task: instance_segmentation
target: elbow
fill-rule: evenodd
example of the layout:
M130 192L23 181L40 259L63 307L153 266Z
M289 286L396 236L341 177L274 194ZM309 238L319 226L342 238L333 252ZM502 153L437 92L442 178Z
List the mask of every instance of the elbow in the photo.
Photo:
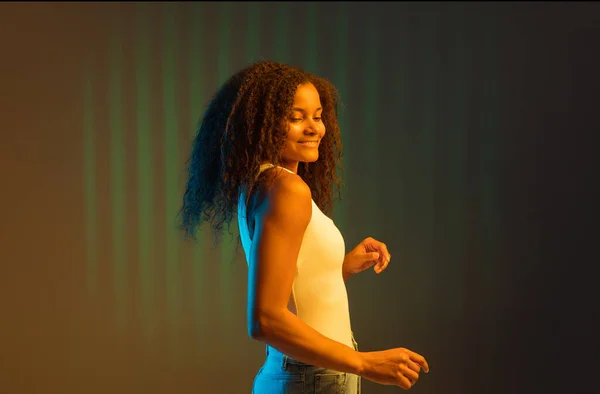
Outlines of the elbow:
M248 334L250 338L261 341L264 341L271 337L276 330L275 326L276 326L277 317L272 313L261 312L257 312L250 315L248 322Z
M263 340L265 336L263 326L258 318L250 318L248 322L248 333L249 337L255 340Z

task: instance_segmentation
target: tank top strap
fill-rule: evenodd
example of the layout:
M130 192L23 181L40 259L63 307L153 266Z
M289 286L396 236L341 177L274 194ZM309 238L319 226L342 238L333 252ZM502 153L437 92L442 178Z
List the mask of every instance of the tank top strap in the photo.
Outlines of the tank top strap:
M266 170L266 169L273 168L279 168L283 169L288 172L293 173L293 171L291 171L284 167L273 165L275 164L269 163L265 163L260 165L259 174Z

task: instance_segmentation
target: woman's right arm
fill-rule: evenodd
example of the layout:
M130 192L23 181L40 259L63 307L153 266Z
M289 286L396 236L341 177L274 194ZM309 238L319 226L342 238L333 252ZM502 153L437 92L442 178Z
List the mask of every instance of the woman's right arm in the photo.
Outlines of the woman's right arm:
M291 357L305 363L343 372L353 373L383 384L392 384L411 387L409 380L416 381L421 366L428 368L425 360L420 356L405 349L393 349L380 352L358 352L347 346L324 336L302 321L287 308L296 269L296 263L303 237L311 217L312 203L310 190L300 177L294 174L283 173L278 176L264 198L254 210L255 227L249 265L247 311L249 335L276 348Z

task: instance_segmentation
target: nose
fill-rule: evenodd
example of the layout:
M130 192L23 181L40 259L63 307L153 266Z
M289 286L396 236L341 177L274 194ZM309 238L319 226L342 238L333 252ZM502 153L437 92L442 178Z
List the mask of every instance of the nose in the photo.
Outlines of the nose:
M320 124L317 122L311 119L310 119L306 125L305 130L305 134L312 135L318 134L320 131Z

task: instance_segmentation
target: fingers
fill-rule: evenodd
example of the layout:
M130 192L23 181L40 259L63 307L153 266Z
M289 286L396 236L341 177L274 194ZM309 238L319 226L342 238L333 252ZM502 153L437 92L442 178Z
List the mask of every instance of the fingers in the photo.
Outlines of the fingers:
M379 248L383 257L383 260L389 263L390 259L391 259L391 255L388 250L386 245L384 243L380 243Z
M428 373L429 371L429 367L427 362L424 357L417 353L410 351L409 352L410 356L410 360L420 365L424 372Z
M382 271L382 267L380 258L381 256L379 252L372 252L367 254L368 262L371 263L366 268L370 267L373 263L374 265L375 263L374 270L376 273L380 273Z
M400 374L398 378L399 382L398 386L406 390L410 389L411 387L415 385L419 378L418 374L417 374L412 371L408 370L402 374Z
M402 374L411 382L411 385L414 385L418 379L419 378L419 374L416 372L406 367Z
M364 245L369 249L373 250L374 249L381 253L380 254L380 255L382 259L381 261L388 261L392 258L386 245L386 244L383 243L372 238L373 237L369 237L364 240L363 241L363 245Z
M378 274L380 273L387 268L388 265L391 257L387 251L387 248L386 250L380 249L381 251L378 255L379 259L377 259L377 264L374 268L375 272Z
M384 256L379 252L371 252L367 254L368 261L374 263L372 264L376 264L374 268L374 271L378 274L384 270L387 265L387 264L384 263L385 259L386 258L381 256Z
M378 249L380 250L380 254L381 258L379 263L378 266L378 272L376 271L378 273L379 273L386 269L391 259L391 255L390 255L386 245L383 243L378 242Z
M401 382L397 385L405 390L407 390L411 388L413 383L407 378L401 374L398 378L399 382Z
M417 374L419 373L421 369L419 365L416 363L410 360L408 360L406 364L408 368L413 371L417 373Z
M375 273L379 274L386 269L391 259L391 255L386 245L385 244L370 237L364 240L363 244L367 250L372 252L373 260L375 260L377 263L374 268Z
M378 262L374 269L377 274L381 273L382 271L386 269L389 263L389 260L385 260L387 261L379 262Z

